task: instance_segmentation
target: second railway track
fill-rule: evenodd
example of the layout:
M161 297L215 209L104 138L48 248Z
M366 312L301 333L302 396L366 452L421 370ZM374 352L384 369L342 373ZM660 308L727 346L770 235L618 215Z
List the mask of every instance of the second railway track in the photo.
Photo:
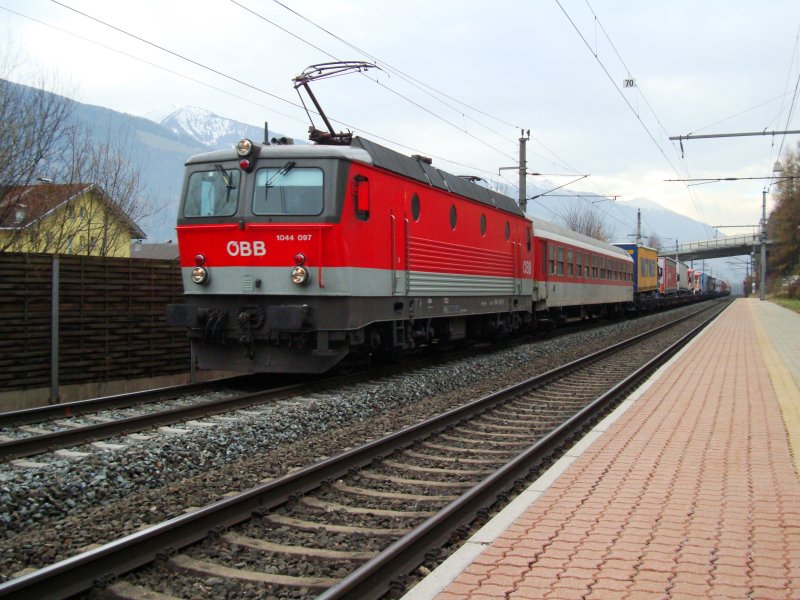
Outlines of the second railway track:
M390 583L423 562L425 554L494 503L496 499L534 470L605 410L615 398L627 393L656 366L637 369L644 356L658 355L654 345L664 346L663 332L657 345L651 338L627 342L382 438L92 551L0 586L0 596L19 593L21 597L63 597L86 590L97 581L158 559L157 563L108 589L121 597L148 589L178 597L216 595L208 586L223 586L227 593L240 597L256 597L264 593L280 597L380 597ZM675 344L658 362L677 350Z

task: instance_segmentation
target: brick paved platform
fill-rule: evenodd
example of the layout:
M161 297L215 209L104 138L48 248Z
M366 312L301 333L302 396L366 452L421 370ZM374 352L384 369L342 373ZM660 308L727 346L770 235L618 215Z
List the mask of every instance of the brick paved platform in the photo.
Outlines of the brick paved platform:
M719 319L575 448L447 561L404 597L408 600L436 599L679 599L683 598L800 599L800 480L797 460L800 449L800 317L771 303L739 298Z

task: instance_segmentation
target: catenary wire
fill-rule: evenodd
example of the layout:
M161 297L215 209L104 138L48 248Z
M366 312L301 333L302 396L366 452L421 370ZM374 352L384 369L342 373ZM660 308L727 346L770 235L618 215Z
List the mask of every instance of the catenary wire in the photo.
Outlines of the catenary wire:
M514 157L494 146L493 145L460 127L451 121L395 90L378 81L367 77L372 81L384 89L393 94L408 102L437 119L449 125L467 135L476 141L486 146L504 156L514 161ZM335 60L340 61L341 59L323 49L302 37L277 24L263 15L247 7L236 0L229 1L256 17L290 35L296 39L308 45Z
M608 69L596 52L593 51L591 46L586 38L572 18L567 12L559 0L554 0L599 65L614 88L636 118L651 140L673 171L680 176L680 172L668 157L664 149L651 131L644 122L638 112L633 106L616 83ZM696 194L687 187L687 190L694 204L696 210L705 222L705 217L697 201ZM619 54L608 36L607 38L619 57ZM600 23L592 9L593 15L598 24ZM707 230L712 231L709 227L703 223ZM622 63L624 68L629 72L623 61ZM663 127L653 111L660 126ZM602 30L605 31L600 24Z
M142 63L170 74L203 86L213 90L271 111L292 120L305 124L307 121L277 110L273 107L264 105L242 96L192 77L121 50L112 47L74 32L65 29L13 10L5 7L0 7L4 10L23 18L68 35Z
M302 105L283 98L256 86L226 74L214 68L150 41L85 13L56 0L50 1L89 19L176 57L221 76L298 108L305 109ZM418 153L423 153L446 163L489 174L495 174L491 171L445 158L392 140L334 118L330 120L350 129L362 131L371 137Z

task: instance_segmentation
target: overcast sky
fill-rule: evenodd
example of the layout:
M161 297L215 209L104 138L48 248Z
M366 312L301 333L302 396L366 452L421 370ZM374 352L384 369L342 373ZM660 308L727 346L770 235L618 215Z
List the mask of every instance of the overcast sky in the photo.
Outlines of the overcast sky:
M644 197L680 213L716 226L758 224L765 179L689 186L664 179L770 176L780 148L797 148L799 135L690 140L683 143L683 152L668 136L800 129L796 92L800 74L800 0L498 0L402 0L172 0L124 2L104 0L0 0L3 55L11 44L20 59L12 78L26 83L31 73L51 73L76 100L155 119L180 106L198 106L223 116L303 138L309 125L290 80L308 65L339 60L376 60L384 70L319 81L312 88L336 124L409 154L422 153L435 157L435 164L453 173L498 177L499 168L516 165L520 128L529 129L528 170L548 174L592 174L570 189L619 196L619 202ZM530 184L561 185L570 177L528 177ZM503 170L501 175L516 185L516 172ZM633 79L636 87L624 87L625 79Z

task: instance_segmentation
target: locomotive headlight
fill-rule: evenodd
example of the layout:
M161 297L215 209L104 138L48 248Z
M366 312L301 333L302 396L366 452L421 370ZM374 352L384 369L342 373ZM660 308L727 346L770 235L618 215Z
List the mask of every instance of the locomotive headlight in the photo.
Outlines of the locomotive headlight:
M252 150L253 146L252 142L248 139L245 138L238 142L236 146L236 150L238 155L243 158L249 156Z
M301 266L296 266L292 268L290 276L293 283L299 285L305 284L309 278L309 272L305 267Z
M207 283L208 279L208 274L207 269L202 266L197 266L192 269L191 274L191 278L194 283L200 285Z

